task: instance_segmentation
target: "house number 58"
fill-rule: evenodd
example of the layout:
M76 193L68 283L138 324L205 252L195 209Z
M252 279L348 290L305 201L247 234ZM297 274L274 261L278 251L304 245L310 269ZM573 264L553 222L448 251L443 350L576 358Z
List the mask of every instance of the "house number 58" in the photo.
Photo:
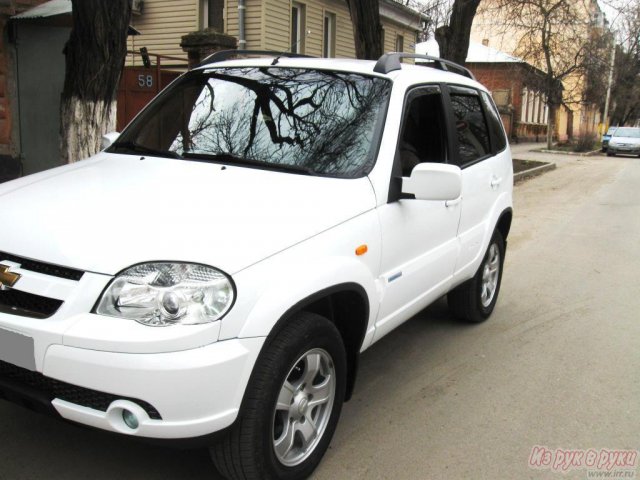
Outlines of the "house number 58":
M141 74L139 75L138 76L138 83L139 87L143 88L146 87L148 88L153 87L153 76L151 75L147 75Z

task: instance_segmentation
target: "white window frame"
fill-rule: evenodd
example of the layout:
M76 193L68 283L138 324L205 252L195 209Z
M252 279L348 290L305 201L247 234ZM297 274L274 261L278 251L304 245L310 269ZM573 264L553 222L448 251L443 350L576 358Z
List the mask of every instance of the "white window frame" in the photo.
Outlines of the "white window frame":
M521 105L521 111L520 120L523 124L527 122L527 110L528 100L529 90L525 87L523 90L522 94Z
M337 17L335 13L328 11L324 11L323 20L323 57L328 58L334 58L336 54L336 29Z
M404 35L398 34L396 34L395 45L395 51L400 52L404 52Z
M200 0L201 10L201 21L200 19L201 29L211 28L211 25L209 23L209 0ZM226 7L223 7L222 16L222 25L225 26L226 24Z
M303 54L305 47L305 37L304 33L305 27L305 5L297 2L291 2L291 23L290 30L291 52L294 53ZM297 28L296 34L294 39L294 21ZM295 14L293 13L295 8Z

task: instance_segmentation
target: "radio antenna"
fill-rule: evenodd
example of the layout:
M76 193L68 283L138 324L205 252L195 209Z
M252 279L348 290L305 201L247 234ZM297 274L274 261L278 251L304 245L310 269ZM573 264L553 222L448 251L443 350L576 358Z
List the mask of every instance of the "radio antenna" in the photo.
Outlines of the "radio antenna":
M311 30L307 29L304 36L300 38L297 42L293 44L286 50L278 54L271 64L271 66L273 66L277 65L279 61L282 56L288 53L293 53L292 51L294 48L311 34Z

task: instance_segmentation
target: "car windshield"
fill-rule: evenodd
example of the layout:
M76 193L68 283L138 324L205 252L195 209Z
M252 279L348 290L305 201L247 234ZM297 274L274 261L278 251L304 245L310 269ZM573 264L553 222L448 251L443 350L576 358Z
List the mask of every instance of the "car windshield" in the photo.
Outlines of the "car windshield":
M636 138L640 138L640 128L624 127L620 127L614 132L613 136L618 137Z
M116 153L145 154L177 158L235 164L300 173L347 177L359 177L367 174L373 166L377 142L376 127L389 95L391 84L385 79L350 73L274 67L267 68L240 67L192 71L161 95L129 125L108 151Z

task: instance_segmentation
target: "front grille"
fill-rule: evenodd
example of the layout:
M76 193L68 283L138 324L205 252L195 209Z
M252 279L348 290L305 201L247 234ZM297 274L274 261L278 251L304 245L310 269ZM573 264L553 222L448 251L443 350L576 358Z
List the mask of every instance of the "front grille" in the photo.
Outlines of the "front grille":
M20 257L4 252L0 252L0 263L4 260L11 261L20 264L21 268L27 270L48 275L77 281L81 279L83 275L83 271L32 260Z
M63 303L63 301L41 296L34 294L12 289L0 290L0 312L15 315L43 319L54 315L59 308Z
M37 372L30 371L0 360L0 398L5 397L12 400L15 395L13 391L3 395L3 385L14 384L18 386L15 390L24 391L25 387L39 396L45 395L50 401L57 398L78 405L105 412L114 400L127 400L135 403L145 410L151 419L162 420L161 415L153 406L146 402L141 400L118 396L73 385L47 377Z

